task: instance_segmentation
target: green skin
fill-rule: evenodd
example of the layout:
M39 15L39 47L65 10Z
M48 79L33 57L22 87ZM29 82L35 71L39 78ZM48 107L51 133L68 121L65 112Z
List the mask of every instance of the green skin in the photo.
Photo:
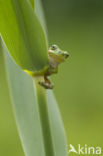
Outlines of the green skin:
M51 82L48 78L49 75L50 77L50 75L58 72L58 65L63 62L67 59L69 55L68 52L64 51L62 51L57 45L53 45L49 48L48 52L49 58L49 62L50 66L46 73L44 75L44 80L45 81L41 82L38 83L46 89L52 89L53 88L53 84Z

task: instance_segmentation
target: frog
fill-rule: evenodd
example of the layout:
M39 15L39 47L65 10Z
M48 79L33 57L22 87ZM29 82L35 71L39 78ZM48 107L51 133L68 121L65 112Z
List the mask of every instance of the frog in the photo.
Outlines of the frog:
M53 44L48 50L49 65L49 67L45 74L44 75L44 81L40 81L38 82L39 84L40 85L46 89L53 89L54 86L50 79L48 78L50 75L58 73L58 68L59 64L63 62L69 57L69 53L66 51L61 50L59 47L59 46Z

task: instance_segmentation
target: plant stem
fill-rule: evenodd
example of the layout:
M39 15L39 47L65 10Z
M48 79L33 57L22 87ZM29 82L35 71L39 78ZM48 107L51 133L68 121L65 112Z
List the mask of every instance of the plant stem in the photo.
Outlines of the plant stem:
M49 118L48 109L48 105L46 97L46 90L38 84L38 80L42 81L43 78L34 78L34 84L36 87L35 86L36 90L36 94L38 107L40 119L42 132L44 145L45 152L45 156L55 156L53 147L53 143L51 133L50 123Z

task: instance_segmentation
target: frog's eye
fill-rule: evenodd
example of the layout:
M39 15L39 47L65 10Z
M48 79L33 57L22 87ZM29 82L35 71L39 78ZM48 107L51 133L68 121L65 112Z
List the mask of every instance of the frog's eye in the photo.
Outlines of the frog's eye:
M56 45L52 45L51 49L53 50L57 49L57 46Z

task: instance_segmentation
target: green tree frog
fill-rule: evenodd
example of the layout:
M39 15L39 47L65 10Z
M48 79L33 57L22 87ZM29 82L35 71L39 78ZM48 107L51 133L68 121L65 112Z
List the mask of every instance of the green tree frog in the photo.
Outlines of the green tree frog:
M48 52L49 58L49 67L47 71L44 75L44 80L45 81L41 82L38 83L46 89L52 89L53 88L53 84L51 82L48 78L48 76L51 76L49 75L54 74L58 72L58 65L63 62L67 59L69 55L68 52L64 51L62 51L57 45L53 45L49 48Z

